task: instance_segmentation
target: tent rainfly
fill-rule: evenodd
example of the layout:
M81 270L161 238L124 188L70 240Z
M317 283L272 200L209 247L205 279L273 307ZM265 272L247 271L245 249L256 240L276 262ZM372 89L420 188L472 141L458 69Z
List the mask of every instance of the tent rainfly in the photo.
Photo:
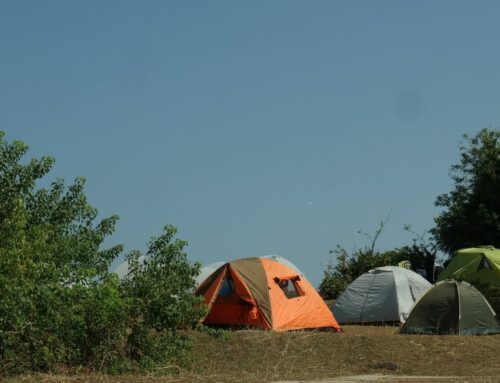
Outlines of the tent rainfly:
M404 322L412 306L425 292L431 288L431 284L421 276L411 270L394 266L385 266L373 269L363 274L352 282L339 297L331 308L338 323L400 322Z
M478 281L493 284L500 284L500 250L490 246L464 249L456 251L451 261L445 269L440 275L438 281L442 281L448 279L457 279L461 280L466 279L470 281Z
M227 262L217 262L201 267L200 273L196 279L196 288L200 286L202 282L216 270ZM286 266L294 270L297 274L302 275L302 273L298 267L290 261L282 256L276 255L264 255L259 258L270 259Z
M494 311L481 293L474 287L466 282L458 282L454 280L447 280L438 283L421 298L412 309L407 320L401 328L400 333L404 334L473 335L500 334L500 325Z
M236 260L226 263L214 272L198 287L195 294L202 295L209 308L209 312L202 323L209 325L222 326L252 327L277 331L324 328L336 331L341 331L336 320L318 293L305 277L296 270L270 258L257 257Z

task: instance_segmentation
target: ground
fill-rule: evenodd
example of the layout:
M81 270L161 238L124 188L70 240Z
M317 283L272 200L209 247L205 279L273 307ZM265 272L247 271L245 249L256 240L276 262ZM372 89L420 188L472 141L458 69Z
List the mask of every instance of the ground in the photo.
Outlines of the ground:
M30 375L8 379L7 383L36 382L52 383L56 382L73 383L94 382L139 383L166 382L254 382L285 381L300 382L309 381L340 382L485 382L500 382L500 336L432 336L398 335L399 327L379 326L344 326L344 332L340 334L325 332L294 332L276 333L260 331L236 331L228 333L228 338L215 339L205 334L196 333L194 337L193 362L191 369L180 369L176 366L169 366L160 372L175 371L175 375L145 375L111 376L96 374L89 374L73 376L55 375Z

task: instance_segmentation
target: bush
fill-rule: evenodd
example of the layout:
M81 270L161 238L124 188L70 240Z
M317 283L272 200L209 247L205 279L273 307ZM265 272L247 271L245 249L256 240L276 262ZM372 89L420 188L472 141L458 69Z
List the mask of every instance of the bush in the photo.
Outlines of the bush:
M123 283L123 294L130 299L128 348L129 356L143 368L149 368L168 361L182 366L187 363L186 352L189 348L188 337L178 330L195 328L200 324L200 320L207 312L199 297L194 296L192 292L195 286L195 278L199 272L199 264L191 265L188 261L187 256L183 249L187 243L179 239L175 239L176 229L172 226L166 226L161 236L151 239L144 263L139 262L141 255L138 251L131 252L127 258L129 265L129 272Z
M84 192L84 179L78 178L67 187L61 179L54 181L49 188L36 188L37 182L47 174L54 162L52 158L44 157L23 164L21 160L28 150L26 145L18 141L8 143L0 131L0 247L0 374L18 373L28 371L53 371L60 366L83 366L91 370L117 372L140 368L149 368L174 361L179 364L184 363L190 340L177 329L196 327L204 313L204 307L190 293L200 265L190 265L183 250L186 242L174 238L175 228L167 225L163 234L150 242L147 261L142 268L138 263L138 252L132 252L129 257L132 265L131 274L122 284L114 274L108 274L109 265L122 251L121 244L102 250L102 243L113 233L118 217L114 216L97 221L97 210L88 204Z

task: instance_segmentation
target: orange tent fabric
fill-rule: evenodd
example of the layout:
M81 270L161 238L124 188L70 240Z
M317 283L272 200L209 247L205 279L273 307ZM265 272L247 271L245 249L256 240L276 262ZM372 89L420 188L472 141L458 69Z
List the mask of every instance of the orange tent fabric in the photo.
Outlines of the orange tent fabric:
M323 328L337 331L341 330L332 313L314 288L303 275L299 275L296 271L282 264L270 259L258 258L246 258L227 263L218 269L201 284L195 293L203 296L210 310L204 320L204 324L211 325L236 326L247 326L276 331Z

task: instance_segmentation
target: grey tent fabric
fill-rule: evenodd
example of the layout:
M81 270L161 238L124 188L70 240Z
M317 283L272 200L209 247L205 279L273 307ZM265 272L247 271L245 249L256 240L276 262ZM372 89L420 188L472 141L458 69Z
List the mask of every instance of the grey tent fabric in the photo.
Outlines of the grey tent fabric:
M404 322L412 306L432 286L429 282L419 275L410 270L394 266L386 266L373 269L362 275L352 282L339 297L331 308L335 317L339 323L399 322Z
M438 283L419 300L411 311L407 320L400 330L401 334L436 334L475 335L500 334L500 325L494 311L481 293L473 286L465 282L458 282L454 280L446 280Z

